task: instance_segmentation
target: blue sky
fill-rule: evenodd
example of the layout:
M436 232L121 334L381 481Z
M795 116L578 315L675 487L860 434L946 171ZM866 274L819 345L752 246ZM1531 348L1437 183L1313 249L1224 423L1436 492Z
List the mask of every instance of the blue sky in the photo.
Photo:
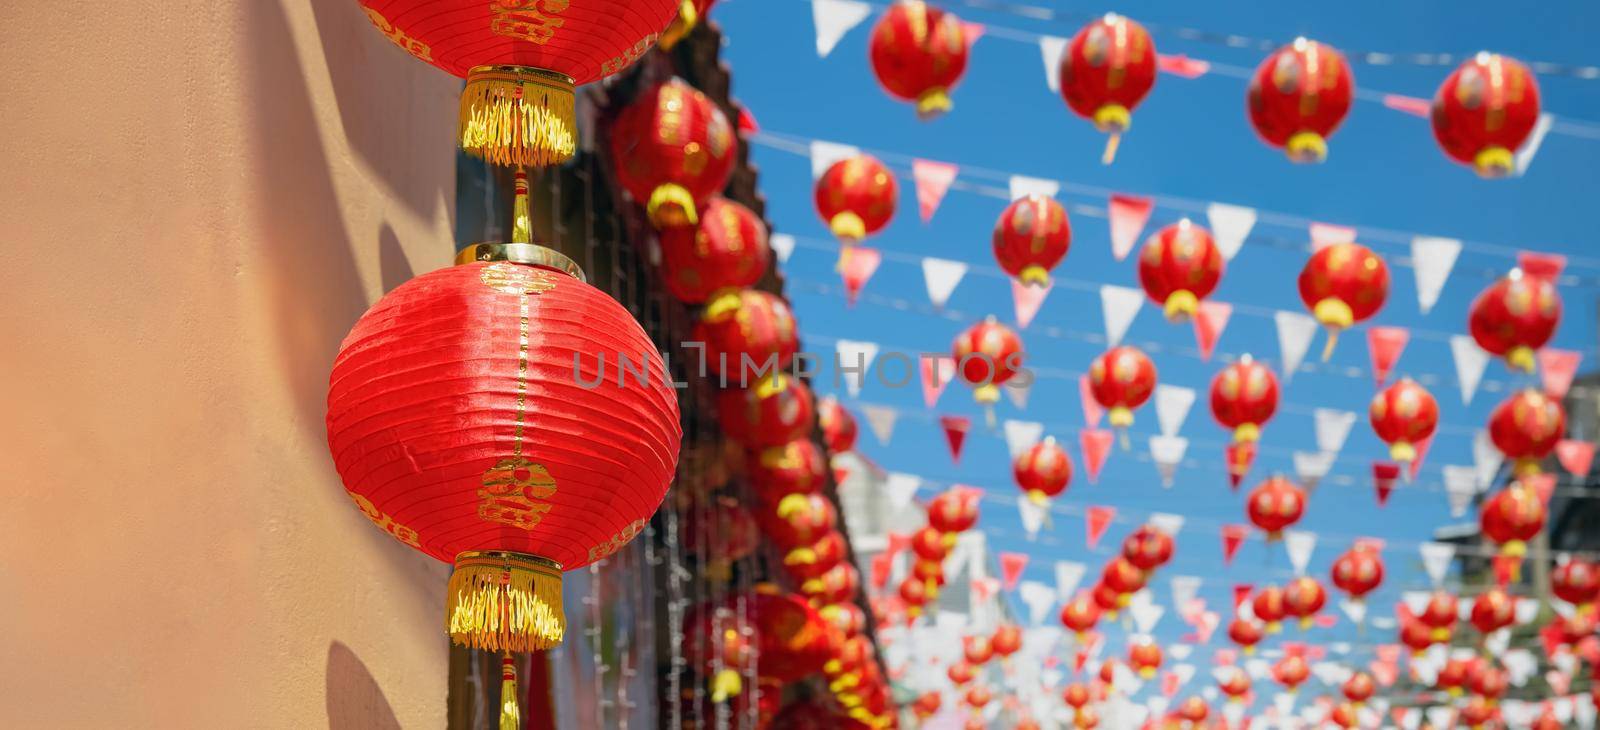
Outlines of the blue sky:
M1364 335L1348 334L1327 369L1314 361L1287 384L1247 487L1276 471L1291 473L1290 451L1314 449L1311 408L1355 410L1361 415L1330 477L1315 493L1301 528L1323 534L1309 572L1325 580L1329 563L1358 535L1388 539L1388 579L1373 605L1391 607L1403 587L1426 587L1414 546L1450 520L1438 472L1442 464L1472 464L1471 438L1501 394L1481 390L1470 406L1462 405L1445 336L1463 332L1470 300L1525 247L1567 254L1582 285L1562 287L1567 314L1553 344L1585 352L1585 371L1595 365L1595 306L1600 264L1593 242L1594 169L1600 168L1600 80L1540 77L1545 109L1573 123L1570 134L1551 134L1525 178L1487 182L1448 160L1432 140L1427 121L1358 100L1321 166L1296 166L1257 139L1244 117L1245 80L1217 72L1192 81L1164 74L1135 116L1114 166L1097 162L1103 138L1047 88L1039 48L992 33L976 44L952 113L928 123L878 88L865 57L870 17L823 60L816 55L810 3L802 0L724 0L713 15L725 31L737 97L773 137L838 141L870 150L1065 181L1064 204L1103 208L1105 188L1158 197L1148 233L1187 214L1180 203L1217 201L1355 227L1361 239L1389 260L1394 280L1389 303L1373 322L1415 328L1397 373L1433 377L1444 423L1416 486L1398 488L1386 508L1376 508L1368 470L1386 451L1365 421L1374 387L1368 369ZM1189 461L1171 489L1162 489L1143 442L1156 429L1153 407L1140 409L1132 452L1115 451L1096 485L1085 480L1073 430L1083 423L1075 380L1042 377L1025 411L1001 404L999 417L1043 421L1072 448L1078 471L1064 504L1115 506L1123 516L1093 555L1084 551L1082 519L1056 517L1054 532L1033 543L1024 538L1015 509L986 505L982 523L994 549L1030 552L1029 579L1050 581L1053 560L1084 560L1097 572L1137 519L1155 510L1186 515L1175 558L1154 583L1163 603L1173 574L1203 576L1202 595L1213 608L1230 605L1232 584L1286 580L1289 564L1281 549L1250 540L1232 567L1221 567L1218 525L1244 522L1243 495L1228 491L1220 452L1228 434L1211 420L1203 395L1224 357L1247 352L1276 363L1279 349L1267 309L1302 310L1293 282L1308 253L1282 244L1305 239L1304 226L1262 222L1231 264L1215 297L1239 306L1210 363L1192 357L1193 331L1166 322L1154 306L1143 309L1125 340L1150 349L1163 382L1194 388L1201 394L1181 433L1190 439ZM1005 200L953 189L930 224L920 222L907 165L891 163L902 181L898 213L888 229L868 242L888 257L854 309L840 295L829 233L813 209L809 161L780 146L757 144L752 151L775 230L802 240L784 269L807 349L830 353L835 339L871 340L886 347L947 352L952 336L986 313L1012 320L1009 285L995 270L988 237ZM1183 27L1287 42L1300 34L1346 49L1466 54L1486 48L1530 60L1577 65L1600 62L1579 31L1600 24L1600 6L1573 2L1540 4L1538 14L1475 0L1449 3L1127 3L1069 8L1087 15L1113 10L1162 28L1153 34L1159 50L1252 70L1265 53L1185 40L1170 28ZM916 386L892 391L869 381L859 400L903 409L892 444L880 446L862 423L861 451L885 468L1015 495L1006 448L999 434L972 433L959 467L949 460L934 416L954 412L983 421L966 388L956 383L929 412ZM1058 285L1031 327L1021 332L1033 367L1080 373L1103 348L1099 298L1089 286ZM1113 260L1104 218L1074 213L1072 251L1057 273L1074 281L1138 286L1133 259ZM1401 264L1412 231L1469 241L1436 307L1426 316L1419 314L1412 269ZM1354 65L1358 88L1429 98L1450 67ZM975 266L946 307L961 319L932 314L913 255L957 259ZM1070 36L1078 25L979 11L955 1L946 5L964 18L1015 31ZM1484 378L1490 388L1531 382L1492 362ZM1157 635L1172 639L1181 626L1169 613ZM1312 637L1353 640L1354 632L1342 627ZM819 393L838 390L822 378ZM1221 630L1211 646L1227 645ZM1210 683L1202 674L1189 689Z

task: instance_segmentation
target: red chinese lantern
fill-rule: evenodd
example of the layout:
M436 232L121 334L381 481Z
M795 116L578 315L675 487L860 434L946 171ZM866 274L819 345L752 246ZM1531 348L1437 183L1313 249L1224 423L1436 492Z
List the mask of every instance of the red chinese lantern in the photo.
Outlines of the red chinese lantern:
M831 501L821 494L802 494L797 493L785 496L774 504L757 512L758 519L768 539L786 552L785 562L789 564L792 554L795 564L802 564L816 559L811 548L836 528L836 512Z
M1433 436L1439 417L1437 401L1427 390L1409 378L1403 378L1376 394L1369 406L1369 420L1379 438L1390 445L1390 457L1403 464L1409 464L1417 458L1416 444L1424 442Z
M825 442L831 452L836 454L853 450L857 437L857 424L851 413L841 405L837 399L830 396L821 401L818 414L818 418Z
M992 240L995 257L1003 270L1024 284L1047 286L1050 282L1049 272L1059 265L1069 252L1071 241L1071 223L1065 208L1053 198L1036 194L1029 194L1010 203L995 224Z
M1280 48L1258 66L1247 93L1250 122L1262 139L1272 146L1284 149L1293 162L1320 163L1327 157L1327 140L1340 125L1350 108L1354 91L1352 74L1342 54L1330 46L1303 38L1298 38L1292 43Z
M1545 506L1533 489L1519 482L1515 482L1507 488L1489 497L1480 508L1480 526L1485 536L1500 546L1502 555L1514 558L1519 558L1526 554L1526 543L1537 535L1543 529L1546 518Z
M809 440L799 439L778 447L768 448L752 455L747 464L747 470L758 496L763 503L774 504L791 494L816 494L826 482L826 464L819 449Z
M636 537L661 502L674 474L681 437L677 399L655 345L622 305L584 282L576 265L556 252L526 243L482 244L463 250L458 265L418 276L387 294L353 326L332 366L326 423L330 450L347 491L364 514L399 541L456 567L448 584L449 631L455 643L496 652L524 652L552 647L562 639L561 574L607 557ZM600 358L580 356L601 351L639 358L645 375L620 386L585 387L579 383L605 379Z
M915 102L918 117L928 119L948 111L952 105L948 94L966 71L968 44L963 24L954 14L929 6L920 0L904 0L890 6L874 29L869 42L869 56L875 76L889 94L901 100Z
M1133 410L1144 404L1154 391L1157 381L1157 371L1150 359L1137 347L1123 345L1111 349L1100 355L1092 362L1088 372L1091 395L1098 404L1108 410L1108 421L1114 428L1125 429L1133 424Z
M1286 615L1299 619L1301 629L1310 628L1316 614L1326 605L1326 591L1316 579L1305 576L1301 576L1289 582L1283 590Z
M1283 530L1297 523L1303 514L1306 503L1305 495L1299 486L1282 476L1274 476L1257 486L1247 498L1247 514L1252 524L1267 533L1267 540L1278 540Z
M705 316L714 319L724 316L738 304L737 290L754 286L769 268L771 258L765 223L744 205L713 195L706 203L697 224L665 227L659 234L666 285L670 293L680 301L691 305L708 304Z
M934 497L927 506L928 525L946 535L946 544L953 546L954 536L958 533L971 529L977 522L979 514L978 502L980 494L976 489L954 487Z
M1118 606L1126 606L1133 594L1145 587L1147 581L1146 574L1127 559L1118 556L1107 563L1101 575L1100 583L1118 595Z
M927 719L938 712L942 703L942 696L937 691L928 691L918 696L912 705L913 712L921 719Z
M1199 303L1214 291L1224 273L1224 260L1209 230L1184 218L1177 223L1163 227L1146 240L1138 260L1138 276L1141 287L1151 300L1163 306L1167 318L1172 321L1186 321L1198 312Z
M1100 581L1090 591L1091 598L1099 610L1111 617L1115 618L1117 611L1123 607L1124 601L1122 593Z
M678 15L673 20L661 35L659 46L664 50L670 50L692 30L699 25L700 19L707 16L716 0L680 0Z
M1241 618L1235 618L1230 624L1228 630L1228 637L1233 641L1247 654L1252 654L1256 646L1264 637L1264 632L1262 626L1254 622Z
M988 637L978 636L969 636L964 639L963 646L963 655L966 662L976 667L981 666L989 661L994 655L993 647Z
M1434 642L1431 628L1414 619L1401 619L1399 629L1399 641L1412 650L1413 656L1419 656L1429 648Z
M1259 439L1261 426L1271 419L1278 405L1279 389L1277 378L1271 369L1254 360L1247 354L1222 369L1213 379L1210 388L1210 402L1214 417L1222 425L1233 430L1233 440L1237 443L1255 442Z
M1476 671L1476 663L1472 660L1456 658L1447 659L1445 664L1438 672L1435 681L1435 688L1446 692L1453 697L1460 696L1469 676Z
M744 595L742 602L754 628L758 650L758 672L761 676L787 683L822 671L830 655L834 653L837 643L828 625L812 607L798 596L782 593L771 584L762 584ZM725 599L723 605L731 609L741 603L738 597ZM865 642L858 637L851 642Z
M719 107L699 90L676 78L652 86L621 111L611 132L611 151L619 182L634 199L644 204L651 223L658 228L698 224L699 206L726 186L736 160L737 142L733 129Z
M1157 72L1157 55L1154 43L1145 28L1136 22L1115 14L1108 14L1082 27L1072 40L1060 60L1059 79L1061 92L1069 108L1078 115L1092 121L1100 132L1110 135L1102 161L1109 164L1114 157L1121 136L1131 125L1131 113L1154 86Z
M959 687L971 681L974 677L974 668L962 660L952 664L947 671L947 675L953 684Z
M1279 630L1281 621L1287 614L1283 591L1275 586L1266 586L1258 591L1252 599L1252 610L1255 616L1264 623L1268 633L1275 633Z
M466 152L500 165L541 166L558 164L570 158L576 149L575 87L618 73L649 51L678 10L680 0L608 0L571 10L566 3L472 2L465 0L360 0L367 15L381 33L412 55L468 82L461 96L458 138Z
M1332 243L1313 253L1299 276L1298 283L1301 300L1330 334L1322 356L1325 361L1331 355L1339 332L1375 315L1385 303L1389 287L1389 272L1386 263L1368 248L1354 242Z
M976 685L968 689L963 698L967 705L973 709L980 709L987 705L992 699L992 692L987 686L981 685Z
M1098 711L1092 706L1087 706L1077 710L1074 722L1077 730L1092 730L1099 726L1099 718Z
M944 533L932 527L923 527L912 534L910 544L913 552L918 560L936 562L942 561L948 556L951 546L945 542Z
M1341 690L1345 698L1350 702L1359 707L1372 697L1376 690L1376 685L1372 676L1366 672L1356 671L1343 684Z
M1065 704L1075 710L1080 709L1088 705L1090 698L1089 690L1084 684L1078 683L1073 683L1066 686L1063 690L1062 696Z
M703 674L711 677L710 698L713 703L722 703L733 697L740 696L743 690L743 674L754 672L756 660L754 644L741 629L739 617L731 612L718 613L713 606L703 605L695 607L684 619L684 634L695 639L685 642L685 657Z
M1173 540L1167 533L1151 525L1142 525L1126 538L1122 546L1122 558L1138 569L1146 572L1153 571L1165 564L1171 559L1174 548Z
M1272 669L1273 678L1278 682L1291 694L1296 692L1301 684L1305 682L1310 673L1309 665L1303 657L1297 654L1289 654L1278 661Z
M1060 621L1066 629L1073 632L1081 640L1089 631L1093 630L1099 619L1101 608L1090 593L1081 591L1062 607L1060 614Z
M690 513L690 520L684 531L686 535L685 543L689 550L711 562L711 573L726 578L730 565L751 555L760 542L760 531L752 514L736 500L730 497L720 496L713 499L709 507Z
M957 365L957 373L961 380L974 388L974 397L981 404L990 405L999 401L1000 395L999 386L1012 379L1021 371L1024 356L1022 342L1014 331L991 316L967 329L953 341L952 356Z
M1359 727L1360 721L1356 705L1349 703L1340 703L1333 708L1329 716L1330 722L1336 726L1347 730Z
M835 530L826 533L813 544L793 549L784 556L783 568L790 576L802 582L819 578L843 562L846 556L847 546L843 536Z
M704 344L703 352L704 364L709 371L722 377L724 381L746 387L757 378L750 377L757 371L786 369L798 346L796 324L788 304L780 297L764 291L745 289L738 292L739 302L721 319L703 319L697 323L692 333L694 340Z
M1107 688L1113 687L1115 683L1114 680L1116 673L1116 660L1112 659L1107 659L1101 662L1098 672L1098 675L1101 683Z
M813 398L810 390L801 379L780 373L753 383L751 387L723 389L717 397L718 417L725 434L750 449L762 449L782 446L808 436L812 426L813 412Z
M1335 586L1349 595L1353 601L1360 601L1368 594L1381 585L1384 575L1384 568L1380 553L1364 542L1359 542L1334 561L1331 571L1331 580Z
M1482 697L1475 697L1469 699L1457 714L1457 721L1459 725L1464 726L1472 730L1478 730L1485 727L1495 719L1496 710L1492 703Z
M1475 599L1471 608L1470 621L1478 631L1486 634L1513 625L1515 618L1515 604L1510 595L1497 586L1480 593Z
M1535 367L1535 351L1545 346L1551 338L1560 322L1562 303L1556 284L1548 278L1529 275L1515 268L1511 273L1490 285L1474 300L1469 313L1469 330L1475 342L1485 351L1503 358L1512 369L1532 373Z
M1415 619L1432 629L1432 637L1435 643L1442 643L1448 640L1457 621L1459 608L1455 595L1442 591L1435 591L1431 595L1423 610Z
M859 591L860 582L859 571L852 565L844 561L813 581L808 581L802 585L802 592L818 606L854 601Z
M1518 60L1496 54L1481 52L1459 66L1442 84L1434 97L1431 116L1434 136L1448 157L1460 163L1472 165L1479 175L1486 178L1505 177L1515 171L1514 153L1526 140L1536 125L1540 112L1538 85L1532 72Z
M878 159L865 155L858 155L833 163L816 183L814 198L818 212L844 246L853 245L886 226L893 216L898 194L898 187L894 175Z
M1209 707L1204 700L1198 697L1189 697L1181 702L1176 713L1178 717L1199 727L1204 723L1209 714Z
M1468 675L1468 689L1476 696L1482 698L1492 704L1502 696L1508 687L1508 677L1504 670L1492 666L1484 665Z
M1600 571L1593 562L1580 558L1574 558L1558 566L1551 574L1552 591L1556 597L1579 608L1580 611L1587 611L1600 595Z
M1218 687L1226 695L1230 703L1242 703L1251 690L1251 684L1249 676L1245 671L1237 667L1230 667L1220 673L1218 680Z
M823 619L839 631L842 636L847 639L857 637L865 627L865 615L861 608L853 603L840 603L825 606L818 610Z
M1134 670L1144 679L1149 679L1153 677L1162 665L1163 657L1160 647L1151 641L1133 643L1129 648L1128 661L1130 668Z
M1048 499L1063 493L1070 483L1073 469L1072 462L1066 451L1052 437L1048 437L1019 454L1013 464L1014 479L1025 494L1036 504L1046 504Z
M1003 659L1008 658L1020 650L1022 643L1022 632L1017 626L1010 624L1005 624L998 627L990 639L994 654Z
M918 561L913 564L912 575L928 585L930 597L937 596L937 588L944 586L945 580L942 563L934 561Z
M1514 461L1514 472L1520 476L1539 473L1541 461L1550 455L1566 431L1566 415L1561 402L1536 389L1525 389L1509 397L1495 408L1489 419L1489 430L1492 441L1506 458Z
M1562 644L1574 646L1586 639L1592 637L1596 633L1597 625L1595 616L1590 611L1580 611L1564 617L1558 617L1550 624L1557 638Z

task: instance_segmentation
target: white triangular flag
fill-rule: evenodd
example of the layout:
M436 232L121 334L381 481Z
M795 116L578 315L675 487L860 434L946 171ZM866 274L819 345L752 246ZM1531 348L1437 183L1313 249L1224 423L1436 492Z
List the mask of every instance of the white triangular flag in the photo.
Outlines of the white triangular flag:
M1242 727L1245 713L1247 710L1243 702L1226 702L1222 708L1222 712L1229 728Z
M965 262L928 257L922 260L922 265L927 293L931 302L935 308L942 308L967 272L969 267Z
M1314 414L1316 441L1320 451L1331 454L1336 454L1341 451L1356 419L1356 413L1326 408L1315 408Z
M1422 719L1422 711L1417 708L1410 708L1403 711L1400 724L1404 730L1418 730Z
M860 154L860 150L855 146L819 140L809 142L809 153L812 170L813 179L820 179L833 164Z
M1172 666L1172 671L1179 681L1177 683L1180 688L1185 685L1192 679L1196 672L1196 668L1193 664L1180 663Z
M1328 474L1335 459L1335 454L1324 452L1310 452L1294 451L1292 456L1296 473L1305 489L1309 491L1314 490L1322 478Z
M1210 203L1207 208L1207 215L1214 241L1225 261L1230 261L1239 251L1258 218L1256 211L1251 208L1219 203Z
M891 472L887 477L886 488L891 508L897 512L907 509L911 504L912 499L921 484L920 477L910 474Z
M1147 600L1143 602L1136 602L1129 607L1129 612L1134 622L1136 630L1142 633L1151 633L1156 625L1165 613L1165 609Z
M1593 730L1597 723L1597 708L1593 701L1587 701L1581 697L1572 698L1573 717L1580 730Z
M1411 258L1415 275L1419 309L1426 315L1436 303L1447 281L1463 244L1456 239L1417 235L1411 242Z
M1452 517L1462 517L1471 503L1473 497L1477 492L1477 471L1473 467L1446 465L1441 469L1447 495L1447 500Z
M1505 457L1494 443L1488 431L1484 429L1476 432L1474 437L1473 448L1474 464L1477 474L1477 491L1482 492L1486 491L1492 486Z
M1150 514L1146 520L1147 524L1175 539L1187 519L1179 514L1159 512L1155 512Z
M879 344L871 342L840 339L836 343L836 361L844 377L848 392L853 397L858 396L865 381L866 374L879 350Z
M1029 608L1030 623L1035 626L1042 625L1056 601L1056 592L1048 586L1037 581L1026 580L1021 582L1018 591L1021 599Z
M1120 344L1146 297L1140 289L1110 285L1102 285L1101 290L1104 323L1109 347L1114 347Z
M1539 116L1533 129L1522 146L1514 155L1515 170L1518 177L1524 175L1541 146L1543 141L1553 124L1554 116L1548 113L1543 113Z
M1012 201L1031 195L1037 195L1047 198L1053 198L1058 194L1060 187L1060 181L1018 175L1014 175L1009 178L1009 190Z
M1192 653L1194 647L1189 644L1178 643L1170 646L1167 653L1174 659L1178 661L1186 661Z
M1450 346L1453 355L1458 380L1464 404L1470 404L1489 360L1489 355L1479 347L1470 335L1451 335Z
M1166 712L1170 705L1170 699L1164 696L1159 695L1147 699L1146 703L1150 716L1159 717L1163 716Z
M1367 605L1365 601L1361 601L1346 599L1340 601L1340 608L1352 622L1359 625L1364 622L1367 611Z
M1441 586L1451 563L1454 559L1456 552L1456 546L1450 543L1430 542L1424 542L1418 547L1425 570L1435 588Z
M846 33L867 18L872 10L868 4L854 0L812 0L813 16L816 33L816 49L819 57L827 57Z
M779 263L786 263L792 254L795 247L796 241L792 235L779 233L770 235L768 241L769 247L775 255Z
M1170 588L1173 604L1177 612L1181 617L1188 609L1189 605L1197 596L1202 583L1202 578L1195 576L1185 576L1181 575L1173 577L1170 581Z
M1289 380L1303 361L1316 334L1317 322L1311 316L1296 312L1280 310L1274 316L1282 360L1284 379Z
M1180 430L1196 398L1196 390L1189 388L1164 384L1157 384L1154 397L1159 425L1162 435L1173 436Z
M1419 616L1424 613L1431 598L1431 593L1424 591L1404 591L1401 596L1402 602L1409 611L1415 616Z
M1164 487L1171 487L1173 483L1177 470L1184 458L1189 441L1185 437L1173 436L1151 436L1149 440L1151 457L1157 466L1158 472Z
M1278 692L1273 699L1273 704L1281 719L1293 714L1295 699L1295 694L1286 692Z
M888 446L892 438L893 431L897 420L898 413L895 409L886 406L862 404L860 407L871 431L881 445Z
M1329 686L1341 685L1350 677L1351 670L1336 662L1319 661L1311 665L1312 674L1322 683Z
M1428 723L1435 728L1442 728L1453 727L1452 723L1454 711L1450 706L1430 706L1425 711Z
M1058 599L1061 603L1065 603L1071 600L1085 573L1087 566L1082 563L1070 561L1057 561L1055 565Z
M1308 531L1290 530L1283 533L1283 539L1290 562L1296 574L1302 576L1304 575L1317 541L1317 534Z
M1029 539L1036 537L1043 525L1047 512L1047 507L1037 503L1024 495L1018 497L1019 518Z
M1245 669L1252 679L1263 679L1269 677L1271 673L1271 663L1263 658L1253 658L1245 661L1244 664Z
M1016 458L1039 442L1042 436L1044 427L1042 423L1007 419L1003 424L1004 435L1012 460Z
M1039 44L1045 69L1047 85L1052 92L1059 93L1060 89L1059 71L1061 58L1068 44L1068 39L1046 35L1039 38Z
M1538 599L1526 598L1516 598L1514 605L1514 618L1517 624L1528 624L1535 620L1538 616L1540 605Z
M1002 390L1010 402L1019 410L1026 409L1032 385L1032 379L1011 378L1002 385Z

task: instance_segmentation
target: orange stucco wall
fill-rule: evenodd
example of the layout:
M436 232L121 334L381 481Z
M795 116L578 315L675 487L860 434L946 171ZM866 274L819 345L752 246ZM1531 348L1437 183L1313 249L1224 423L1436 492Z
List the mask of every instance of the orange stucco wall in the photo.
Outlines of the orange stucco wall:
M444 726L447 647L441 628L444 569L371 527L343 494L325 449L323 409L327 372L341 337L371 301L406 278L447 264L451 247L455 80L407 56L376 33L353 0L130 0L96 4L21 0L0 4L0 44L9 60L0 75L0 165L7 180L0 201L0 697L0 728L427 728Z

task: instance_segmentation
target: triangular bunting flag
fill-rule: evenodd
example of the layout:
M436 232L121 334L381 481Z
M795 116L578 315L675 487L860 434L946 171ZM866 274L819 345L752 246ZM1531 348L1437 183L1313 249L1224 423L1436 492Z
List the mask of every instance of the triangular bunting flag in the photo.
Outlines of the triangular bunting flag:
M1216 344L1226 326L1231 315L1233 305L1208 299L1200 302L1198 310L1192 321L1198 347L1203 361L1209 361L1213 353Z
M1210 69L1210 64L1206 60L1194 59L1182 54L1174 55L1158 54L1157 61L1157 67L1159 71L1188 79L1193 79L1204 75Z
M959 463L961 453L965 438L970 428L970 421L967 417L950 415L944 415L939 418L941 426L944 431L953 461Z
M1537 352L1537 357L1543 389L1550 397L1558 399L1564 398L1569 390L1582 356L1582 352L1544 348Z
M1048 510L1046 506L1036 503L1025 495L1018 497L1019 518L1029 539L1035 538L1042 527Z
M1104 506L1090 506L1085 509L1086 539L1086 544L1089 549L1093 549L1097 544L1109 526L1115 515L1116 511L1114 507Z
M854 0L813 0L812 5L816 36L816 49L819 57L827 57L846 33L867 18L871 11L871 7L865 3Z
M930 222L946 193L958 174L958 167L954 164L914 158L912 165L912 175L921 218L924 223Z
M1518 267L1525 275L1555 281L1561 276L1566 264L1566 257L1559 254L1547 253L1532 251L1522 251L1517 255Z
M1442 470L1451 516L1458 518L1463 516L1478 491L1477 484L1477 472L1473 467L1446 465Z
M1029 608L1030 624L1034 626L1042 625L1056 602L1056 592L1043 583L1029 580L1022 581L1018 592L1021 599Z
M886 587L891 576L894 555L886 552L872 556L870 566L870 581L873 588L881 591Z
M1395 94L1383 94L1382 103L1387 107L1393 110L1425 118L1431 114L1431 104L1425 99Z
M1341 609L1352 622L1358 625L1363 624L1365 620L1367 605L1365 601L1361 601L1346 599L1342 599L1339 604Z
M1059 602L1066 603L1072 599L1073 594L1077 589L1086 571L1086 564L1070 561L1059 561L1055 564L1057 596Z
M1438 300L1462 248L1462 243L1456 239L1425 236L1416 236L1411 243L1411 259L1415 275L1419 309L1423 314L1427 314Z
M1566 439L1558 442L1555 448L1555 452L1560 463L1566 470L1575 476L1586 477L1591 470L1596 450L1596 444L1592 442L1570 439Z
M1026 329L1037 314L1052 288L1052 284L1037 286L1025 284L1013 278L1011 283L1016 321L1019 329Z
M1372 465L1372 470L1377 499L1379 506L1386 505L1400 471L1399 465L1392 462L1376 461Z
M1323 408L1316 408L1314 412L1315 432L1318 449L1325 453L1336 454L1340 452L1356 419L1354 412Z
M1251 208L1220 203L1210 203L1207 208L1207 217L1214 241L1225 261L1231 261L1243 245L1257 220L1257 212Z
M856 302L861 290L877 270L881 262L881 252L876 249L860 246L842 249L840 260L840 273L846 293L847 303L853 306Z
M1225 448L1225 459L1230 487L1236 491L1248 473L1256 456L1257 450L1256 442L1252 441L1229 443Z
M884 406L862 404L860 408L870 429L880 444L887 447L891 440L898 413L895 409Z
M1058 194L1060 186L1059 181L1018 175L1014 175L1009 178L1009 190L1010 196L1013 201L1032 195L1036 195L1046 198L1053 198Z
M1101 286L1101 297L1106 335L1109 347L1118 346L1135 318L1145 299L1143 292L1138 289L1107 284Z
M747 137L759 133L761 129L756 119L748 108L740 106L738 110L737 127L738 133L743 137Z
M1093 397L1089 378L1086 374L1079 377L1079 393L1086 427L1093 429L1099 426L1104 414L1104 409Z
M1553 124L1554 116L1548 113L1541 113L1538 118L1533 129L1522 146L1514 155L1514 164L1517 177L1524 175L1541 146L1543 141Z
M1470 404L1480 382L1489 359L1489 355L1479 347L1470 335L1451 335L1450 346L1453 356L1458 380L1464 404Z
M969 49L986 33L986 26L981 23L969 21L962 21L963 36Z
M1317 535L1308 531L1294 530L1284 531L1283 541L1292 567L1297 575L1303 576L1317 541Z
M919 360L922 389L926 407L931 409L935 406L940 396L955 374L956 364L953 358L946 356L933 358L924 357Z
M1135 627L1139 633L1147 634L1151 633L1165 613L1165 609L1146 599L1141 601L1136 601L1131 604L1129 612ZM1141 591L1141 594L1148 594L1148 591Z
M1068 44L1068 39L1047 35L1039 37L1039 43L1046 76L1047 85L1052 93L1060 93L1059 75L1060 60Z
M1152 460L1156 463L1161 480L1164 487L1172 487L1177 469L1185 457L1188 441L1185 437L1171 436L1151 436L1149 442Z
M844 377L848 392L853 397L858 396L865 380L866 373L879 350L878 343L840 339L836 343L836 355L838 362L849 368Z
M1169 583L1173 604L1179 615L1184 615L1190 605L1196 598L1202 583L1202 578L1195 576L1186 576L1180 575L1172 577Z
M786 234L772 234L768 240L769 247L773 252L779 264L786 263L792 254L795 247L796 241L792 235Z
M1002 390L1013 406L1019 410L1026 409L1032 385L1032 381L1025 380L1020 378L1012 378L1002 385Z
M1415 481L1420 471L1433 440L1433 435L1416 442L1414 445L1416 453L1414 457L1407 466L1407 477L1408 481Z
M886 490L891 506L896 512L900 512L910 507L913 498L921 484L921 479L914 475L895 472L891 472L887 477Z
M1248 533L1248 528L1242 525L1231 524L1221 527L1224 564L1230 565Z
M1186 522L1186 518L1180 514L1161 512L1152 512L1146 519L1146 524L1171 537L1176 537Z
M926 288L930 301L935 308L943 308L955 289L964 277L970 267L964 262L929 257L922 260L922 266Z
M1493 484L1503 461L1503 456L1491 438L1487 430L1483 429L1476 432L1474 436L1473 447L1474 466L1477 476L1476 486L1479 493L1488 490Z
M1003 432L1011 458L1015 459L1024 452L1038 443L1042 436L1044 427L1042 423L1027 421L1012 420L1008 419L1003 424Z
M1096 483L1101 470L1112 446L1114 436L1112 431L1090 428L1079 431L1079 435L1086 474L1091 484Z
M1113 255L1118 262L1124 260L1135 245L1153 210L1153 201L1149 198L1123 194L1112 194L1109 199L1108 210L1111 241Z
M1194 389L1164 384L1158 384L1155 389L1154 397L1159 426L1162 435L1173 436L1180 430L1196 398L1196 393Z
M1318 327L1315 319L1308 315L1302 313L1279 310L1274 316L1282 360L1284 380L1289 380L1303 361L1315 336Z
M1304 488L1308 491L1313 491L1320 482L1330 471L1336 455L1328 452L1310 452L1294 451L1292 456L1296 474Z
M1367 329L1367 340L1374 377L1379 388L1384 386L1409 339L1409 330L1403 327L1383 326L1374 326Z
M1002 586L1004 590L1010 591L1015 588L1029 560L1028 553L1002 552L998 556L1001 568Z
M1348 227L1319 222L1310 222L1308 231L1313 251L1338 243L1350 243L1356 241L1356 229Z
M1426 572L1435 588L1439 587L1443 584L1445 576L1456 555L1456 546L1450 543L1430 542L1424 542L1419 547L1420 556Z
M814 179L820 179L832 165L840 161L860 154L860 150L855 146L817 140L809 143L809 155ZM841 0L823 0L823 2L837 2Z

